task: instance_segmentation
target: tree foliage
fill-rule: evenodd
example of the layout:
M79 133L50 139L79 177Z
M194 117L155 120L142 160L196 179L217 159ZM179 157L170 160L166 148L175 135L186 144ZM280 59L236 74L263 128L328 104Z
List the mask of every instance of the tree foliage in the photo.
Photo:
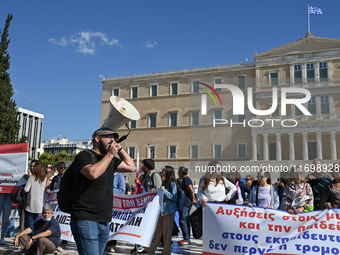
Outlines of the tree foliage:
M12 14L8 14L6 21L5 27L1 34L0 51L0 144L14 144L16 141L16 137L20 128L19 122L17 119L16 104L12 97L14 93L10 78L8 71L10 67L10 58L9 54L7 50L11 39L8 39L9 33L9 26L12 19Z

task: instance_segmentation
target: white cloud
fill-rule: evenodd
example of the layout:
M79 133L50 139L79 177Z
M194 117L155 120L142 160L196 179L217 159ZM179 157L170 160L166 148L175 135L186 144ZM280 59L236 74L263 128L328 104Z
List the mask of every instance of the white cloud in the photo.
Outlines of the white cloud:
M70 45L77 45L76 51L77 51L83 54L90 54L92 55L96 53L96 41L99 42L99 45L102 46L108 45L109 46L115 45L118 46L119 42L118 40L114 38L111 40L109 40L106 34L101 32L84 31L80 31L82 32L79 32L74 35L69 36L69 40L64 36L59 40L58 40L54 38L50 38L49 41L50 42L56 45L65 46L63 47Z
M148 41L144 44L144 47L148 49L157 47L157 42L155 41L150 40Z

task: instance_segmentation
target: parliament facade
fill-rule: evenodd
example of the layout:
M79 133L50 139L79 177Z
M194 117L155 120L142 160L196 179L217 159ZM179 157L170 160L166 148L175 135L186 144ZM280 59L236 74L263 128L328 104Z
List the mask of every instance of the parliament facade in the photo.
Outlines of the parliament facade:
M192 170L196 167L206 165L210 160L215 159L239 168L243 165L284 164L309 164L313 158L320 158L331 164L340 159L340 152L337 148L340 143L340 39L320 38L307 33L304 38L259 54L254 53L255 62L221 66L198 68L102 79L103 88L102 101L101 124L103 124L109 112L109 98L114 95L127 99L139 111L141 119L130 123L131 133L129 137L122 145L135 160L137 148L141 159L153 158L159 168L167 164L177 167L183 164ZM301 104L311 115L305 114L302 108L294 104L284 104L281 97L294 101L303 100L307 95L302 91L310 91L310 99ZM235 88L235 94L229 88L218 88L218 84L228 84ZM253 110L271 110L269 114L262 115ZM126 133L128 129L121 127L118 132L122 135ZM304 89L299 92L296 88ZM215 92L210 87L215 88Z

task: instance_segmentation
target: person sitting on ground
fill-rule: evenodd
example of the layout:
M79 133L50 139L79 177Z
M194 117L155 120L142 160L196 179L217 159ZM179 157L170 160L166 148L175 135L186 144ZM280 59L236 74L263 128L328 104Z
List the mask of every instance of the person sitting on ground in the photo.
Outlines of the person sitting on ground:
M48 204L43 207L42 218L34 223L34 224L17 235L14 240L14 244L15 248L18 244L20 244L23 254L34 254L41 255L44 253L50 253L55 251L59 244L60 238L61 233L59 224L53 217L53 206L50 204ZM38 234L32 235L33 232L37 232Z

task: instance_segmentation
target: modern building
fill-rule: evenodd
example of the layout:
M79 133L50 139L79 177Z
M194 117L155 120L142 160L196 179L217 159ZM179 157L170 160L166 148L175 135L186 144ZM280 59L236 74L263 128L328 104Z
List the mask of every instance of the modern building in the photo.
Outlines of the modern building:
M21 108L17 108L17 118L19 121L20 127L19 131L17 135L19 139L25 136L29 139L27 141L29 144L29 154L31 158L35 159L40 157L41 151L41 143L43 124L42 120L44 117L44 115L31 111Z
M53 154L55 155L63 151L68 153L68 155L75 155L82 151L86 149L91 149L92 147L92 142L87 139L81 140L76 140L73 142L69 142L67 138L68 137L60 138L62 137L58 138L55 138L49 139L43 142L44 144L44 152Z
M109 98L114 95L127 99L139 111L141 119L130 123L132 132L123 145L133 158L136 158L136 152L139 148L140 158L154 158L159 168L167 164L177 167L183 164L194 171L198 166L206 166L209 161L216 159L227 165L235 166L238 170L243 166L283 165L287 166L298 165L308 165L316 157L326 160L327 165L336 162L340 157L340 151L336 149L340 142L340 39L318 38L307 32L304 38L259 54L254 53L254 63L246 63L154 73L102 79L103 86L101 124L103 124L108 114L110 105ZM121 135L128 130L124 127L117 130ZM234 86L221 88L220 84L228 84ZM207 84L216 89L215 94Z

